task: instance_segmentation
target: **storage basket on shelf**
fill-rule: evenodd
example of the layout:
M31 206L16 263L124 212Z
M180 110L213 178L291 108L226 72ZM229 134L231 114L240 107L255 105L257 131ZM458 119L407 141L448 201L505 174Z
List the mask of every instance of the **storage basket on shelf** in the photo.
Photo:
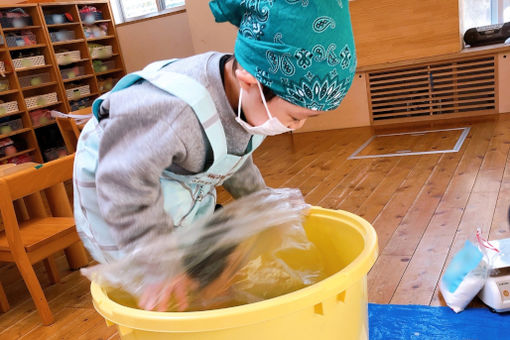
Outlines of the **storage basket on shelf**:
M78 49L73 51L68 51L56 53L55 54L57 61L58 65L67 65L75 62L79 62L81 59L81 53Z
M30 115L32 122L33 126L36 127L45 124L54 120L51 116L51 111L47 109L37 109L39 110L30 111Z
M96 73L100 73L115 69L116 66L115 61L111 60L106 61L98 60L94 60L93 62L93 66L94 70Z
M85 6L81 8L80 9L80 17L83 23L89 25L93 24L98 20L103 20L104 18L102 12L96 8L92 6Z
M0 23L3 28L20 28L33 25L33 22L31 16L25 12L22 8L15 8L13 9L0 11Z
M0 92L8 91L10 88L10 84L8 79L6 78L0 78Z
M109 45L89 44L89 49L90 55L92 59L104 59L112 57L113 53L113 46Z
M6 36L6 41L8 46L11 47L18 47L36 45L37 43L37 39L35 34L31 31L23 31L19 33L7 33Z
M0 45L3 45L4 43L3 35L2 37L0 34Z
M98 82L99 91L103 92L104 91L110 91L115 85L119 80L119 78L113 78L109 77L111 78L100 79L99 77Z
M76 39L76 36L75 31L71 30L66 30L62 29L57 31L50 32L50 37L52 42L60 42L72 40Z
M66 88L66 95L68 99L72 100L76 100L83 96L90 95L90 88L89 84L80 86L75 84L69 84Z
M2 103L0 103L0 116L4 114L7 114L19 111L18 101L11 101L10 102Z
M46 149L42 151L45 161L47 162L63 157L67 155L66 148L63 146L59 147L58 147Z
M4 138L0 139L0 158L6 157L7 156L11 156L17 153L18 152L15 145L14 144L13 140L10 138Z
M52 92L52 93L45 94L31 97L25 99L26 105L28 109L31 109L36 108L41 106L50 105L58 102L57 94L56 92Z
M55 13L53 14L46 14L44 15L46 23L49 25L57 24L61 24L71 22L73 21L69 19L73 17L70 14L66 13Z
M6 121L2 121L0 118L0 135L5 135L18 130L23 129L23 125L21 117L20 118L10 120Z
M377 235L372 226L362 218L344 211L311 208L304 224L308 238L314 243L323 256L329 277L315 284L300 290L268 300L241 306L206 311L177 313L154 312L141 310L117 303L109 295L109 289L92 282L91 291L94 307L110 326L118 325L120 339L155 339L192 340L238 340L280 339L309 340L368 339L368 313L367 274L377 258Z
M108 35L108 24L104 23L96 25L94 25L84 26L83 29L86 39L100 38L104 37Z
M76 101L70 102L71 107L71 111L75 111L87 108L92 106L93 100L89 98L84 98Z
M51 82L51 78L50 74L46 72L45 72L33 74L28 75L19 77L19 81L22 88L27 87L37 86L46 83Z
M60 70L62 77L64 80L77 78L78 77L85 75L85 68L82 66L73 66L75 67L64 68Z
M17 70L25 68L27 68L46 65L45 64L45 56L43 55L39 55L35 56L18 58L12 60L13 62L14 68Z
M0 61L0 72L5 72L6 70L4 61Z
M3 162L4 163L6 163L17 164L17 165L25 163L32 162L33 160L32 156L28 154L23 154L9 159Z

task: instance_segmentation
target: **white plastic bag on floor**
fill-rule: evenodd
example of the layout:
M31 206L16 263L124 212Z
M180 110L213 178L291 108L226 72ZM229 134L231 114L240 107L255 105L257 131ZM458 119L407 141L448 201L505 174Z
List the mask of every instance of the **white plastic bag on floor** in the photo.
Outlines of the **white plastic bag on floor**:
M485 240L481 238L479 229L476 235L476 245L467 240L464 246L454 257L448 266L440 282L439 287L444 299L449 307L457 313L462 312L483 287L487 281L490 265L487 253L489 251L493 251L493 247Z

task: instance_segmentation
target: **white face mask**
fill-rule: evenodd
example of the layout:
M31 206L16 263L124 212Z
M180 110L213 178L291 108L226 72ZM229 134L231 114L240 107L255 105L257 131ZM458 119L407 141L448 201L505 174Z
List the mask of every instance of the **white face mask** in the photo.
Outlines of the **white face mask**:
M257 126L252 126L246 122L241 119L241 105L242 101L243 89L241 88L240 92L238 110L238 115L235 120L248 132L251 134L257 134L261 135L272 136L282 134L293 130L283 125L277 118L272 116L269 110L263 93L262 88L259 82L257 82L261 95L264 106L268 115L269 119L261 125Z

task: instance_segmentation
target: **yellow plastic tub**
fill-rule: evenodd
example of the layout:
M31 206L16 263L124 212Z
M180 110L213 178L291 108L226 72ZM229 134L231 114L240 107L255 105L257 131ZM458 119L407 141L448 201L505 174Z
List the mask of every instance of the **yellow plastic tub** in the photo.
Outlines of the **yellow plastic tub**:
M313 208L305 222L305 227L310 240L316 244L326 259L326 270L333 275L310 287L276 298L248 305L202 312L174 313L151 312L130 308L116 303L109 298L106 290L92 282L91 291L95 309L106 319L108 325L117 325L122 339L131 340L137 339L220 340L265 340L269 339L282 340L288 339L299 340L368 339L368 322L366 276L377 258L377 236L371 225L363 219L351 213L317 208Z

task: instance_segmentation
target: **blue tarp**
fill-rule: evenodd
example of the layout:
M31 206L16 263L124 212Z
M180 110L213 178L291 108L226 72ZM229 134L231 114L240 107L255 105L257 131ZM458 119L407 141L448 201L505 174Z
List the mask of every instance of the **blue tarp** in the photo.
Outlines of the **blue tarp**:
M369 316L370 340L431 339L458 340L489 340L510 339L510 313L500 314L493 313L486 309L469 309L457 314L447 307L437 307L410 305L387 305L369 304Z

